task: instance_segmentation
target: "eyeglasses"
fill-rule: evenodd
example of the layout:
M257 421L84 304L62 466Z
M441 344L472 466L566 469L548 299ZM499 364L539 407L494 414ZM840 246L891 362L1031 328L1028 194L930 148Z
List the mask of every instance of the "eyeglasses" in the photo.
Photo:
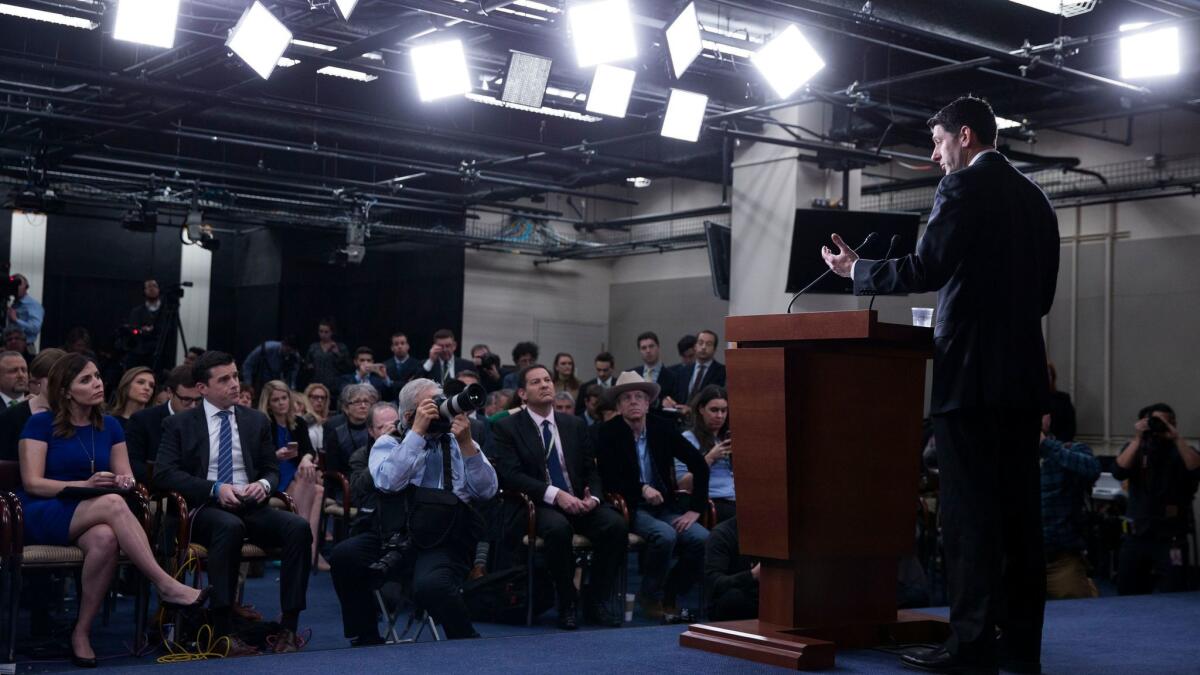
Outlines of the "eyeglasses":
M368 399L359 399L357 400L352 400L347 402L347 405L368 405L372 402Z

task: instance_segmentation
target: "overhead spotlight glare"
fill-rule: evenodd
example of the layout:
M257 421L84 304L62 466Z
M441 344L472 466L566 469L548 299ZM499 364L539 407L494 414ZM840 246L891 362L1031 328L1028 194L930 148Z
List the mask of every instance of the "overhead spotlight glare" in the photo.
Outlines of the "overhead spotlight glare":
M648 187L652 184L652 179L647 177L642 177L628 177L625 181L634 188L639 189Z
M334 0L335 12L339 18L345 21L349 20L350 16L358 3L358 0Z
M1012 2L1042 11L1067 17L1075 16L1091 11L1094 7L1097 0L1011 0Z
M280 57L277 62L277 67L289 68L298 64L302 61L286 57Z
M174 47L176 26L180 0L119 0L114 28L113 37L118 40L165 48Z
M292 33L264 6L256 0L243 14L230 33L226 46L243 60L247 65L264 79L268 79L285 51L292 40Z
M451 96L461 96L471 91L471 81L461 40L448 41L415 47L411 51L411 58L417 81L419 97L423 103Z
M1171 26L1162 29L1146 31L1120 38L1120 50L1121 78L1126 79L1137 79L1175 75L1180 72L1179 32L1177 27ZM1146 27L1148 23L1136 23L1119 26L1122 32L1137 30Z
M701 130L708 100L706 95L678 89L672 89L666 110L661 131L661 136L692 142L696 142Z
M779 97L787 99L824 67L825 63L796 26L792 24L760 49L750 58Z
M1021 122L1006 118L997 116L995 119L997 124L997 129L1001 130L1023 126Z
M0 15L5 15L87 30L93 30L98 27L98 23L87 19L5 3L0 3Z
M744 58L750 58L755 54L751 50L712 41L708 40L702 40L702 47L711 51Z
M509 65L503 84L501 100L534 108L541 108L552 64L552 59L513 50L510 55Z
M586 106L586 111L613 117L624 118L637 73L633 70L607 65L600 65L596 68Z
M335 46L310 41L301 39L291 39L290 43L295 46L307 48L320 51L329 52L336 50Z
M629 60L637 57L637 49L630 9L627 0L599 0L572 6L567 14L579 68L585 68L599 64Z
M670 25L666 30L666 37L675 77L679 79L703 49L702 40L694 2L688 4L680 14Z
M316 71L320 74L348 79L366 83L378 80L377 76L355 70L333 66L325 66Z
M551 14L558 14L561 10L557 7L533 0L516 0L511 4L518 6Z

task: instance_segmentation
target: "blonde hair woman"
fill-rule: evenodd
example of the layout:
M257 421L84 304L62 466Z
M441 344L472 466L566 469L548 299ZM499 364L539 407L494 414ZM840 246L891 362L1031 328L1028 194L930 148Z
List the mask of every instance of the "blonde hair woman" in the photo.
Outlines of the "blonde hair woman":
M304 418L296 415L293 406L293 393L286 383L280 380L270 380L263 385L258 407L272 422L280 475L279 490L286 493L295 500L298 514L308 520L313 536L313 555L315 556L318 544L317 532L324 498L324 490L317 468L317 454L310 441L307 423ZM317 558L318 569L328 570L328 563L322 558Z

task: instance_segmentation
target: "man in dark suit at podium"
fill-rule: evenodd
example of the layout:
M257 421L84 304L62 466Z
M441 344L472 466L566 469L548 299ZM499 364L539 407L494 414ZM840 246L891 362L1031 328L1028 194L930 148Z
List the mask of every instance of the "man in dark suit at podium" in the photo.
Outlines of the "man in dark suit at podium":
M1039 672L1045 586L1039 494L1039 422L1050 402L1041 320L1053 303L1059 262L1059 238L1055 213L1044 193L995 149L997 127L991 107L981 99L963 96L928 120L935 146L932 157L947 173L938 186L928 226L914 254L891 260L862 260L835 234L836 255L825 246L821 253L835 274L852 278L856 295L938 291L931 407L941 484L941 513L947 561L951 638L943 647L903 656L904 664L928 670L995 672L998 664L1017 672Z

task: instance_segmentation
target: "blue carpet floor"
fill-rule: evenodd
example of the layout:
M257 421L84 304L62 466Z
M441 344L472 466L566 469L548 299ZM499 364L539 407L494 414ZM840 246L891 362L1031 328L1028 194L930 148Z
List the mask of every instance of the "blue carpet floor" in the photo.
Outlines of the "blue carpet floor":
M264 667L286 670L291 675L334 672L351 664L357 675L394 671L398 667L443 671L471 667L499 673L558 673L564 670L594 672L758 672L772 669L747 662L680 647L677 639L685 626L652 626L640 619L623 629L585 629L572 634L554 630L552 613L534 627L482 624L476 626L485 639L458 643L428 642L348 650L341 635L339 611L327 573L313 578L302 624L313 631L310 645L303 653L222 661L218 660L159 666L154 661L158 653L136 658L126 655L131 630L131 602L121 600L108 626L96 625L93 640L105 668L121 670L168 667L173 672L261 673ZM1048 606L1042 662L1046 673L1200 673L1200 641L1193 634L1200 615L1200 593L1188 593L1051 602ZM837 671L860 673L901 672L894 655L879 651L861 650L839 653ZM265 578L249 582L246 599L270 615L278 605L275 570L268 569ZM18 661L18 673L32 673L70 670L72 666L62 660ZM945 609L929 611L945 616Z

